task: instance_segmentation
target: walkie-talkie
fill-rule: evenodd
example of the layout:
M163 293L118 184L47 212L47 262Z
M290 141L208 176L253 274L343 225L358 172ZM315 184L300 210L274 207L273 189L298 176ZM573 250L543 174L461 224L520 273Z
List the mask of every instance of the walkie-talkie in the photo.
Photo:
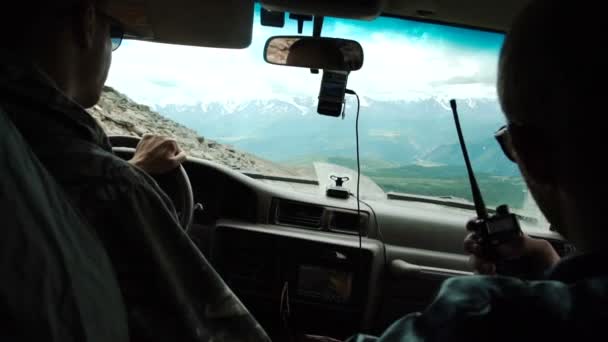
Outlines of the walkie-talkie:
M462 151L467 169L477 216L479 220L479 224L475 225L476 228L474 232L481 246L483 254L487 257L492 258L496 258L495 251L496 246L511 240L521 235L522 233L517 216L511 213L507 205L501 205L496 210L496 214L490 216L485 205L482 195L472 168L462 131L459 119L456 102L453 98L450 103Z

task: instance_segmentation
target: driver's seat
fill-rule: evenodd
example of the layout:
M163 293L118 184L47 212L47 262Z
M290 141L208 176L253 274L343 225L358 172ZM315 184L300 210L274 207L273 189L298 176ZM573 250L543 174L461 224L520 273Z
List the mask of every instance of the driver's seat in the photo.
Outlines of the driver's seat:
M37 159L10 120L0 107L0 340L15 341L128 341L129 337L125 310L120 290L108 257L104 249L91 228L84 223L72 207L61 189Z

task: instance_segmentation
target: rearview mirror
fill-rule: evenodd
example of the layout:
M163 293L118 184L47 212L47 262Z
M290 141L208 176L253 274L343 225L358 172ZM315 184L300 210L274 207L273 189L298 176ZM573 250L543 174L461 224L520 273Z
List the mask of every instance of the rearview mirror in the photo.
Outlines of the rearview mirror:
M265 61L271 64L278 65L310 68L317 69L343 71L352 71L359 70L363 64L363 50L361 46L357 41L333 38L321 38L297 36L276 36L269 39L266 44L264 49Z

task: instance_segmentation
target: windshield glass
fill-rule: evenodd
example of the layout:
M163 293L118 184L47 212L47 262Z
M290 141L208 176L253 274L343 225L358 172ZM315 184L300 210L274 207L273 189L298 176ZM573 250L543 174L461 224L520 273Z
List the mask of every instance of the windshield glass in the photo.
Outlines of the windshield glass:
M150 132L174 136L191 156L212 160L238 170L267 175L299 177L317 180L322 188L331 183L330 175L349 176L352 189L356 166L355 133L356 99L348 96L344 118L321 116L316 113L321 76L307 69L270 65L263 61L263 46L271 35L297 34L297 22L288 19L284 29L261 26L256 13L252 46L242 50L224 50L127 41L114 53L112 66L107 84L116 90L108 89L96 110L99 118L110 134L125 133L139 135ZM371 22L326 18L322 35L357 40L364 47L365 57L363 69L350 73L348 87L361 96L360 147L362 172L367 178L361 197L371 196L365 189L438 197L467 201L473 200L449 105L450 98L458 99L461 120L471 159L488 207L506 203L523 215L542 219L529 194L516 166L505 158L493 135L504 122L495 89L497 61L504 35L492 33L385 17ZM307 23L304 34L312 35L312 24ZM111 117L119 112L123 117Z

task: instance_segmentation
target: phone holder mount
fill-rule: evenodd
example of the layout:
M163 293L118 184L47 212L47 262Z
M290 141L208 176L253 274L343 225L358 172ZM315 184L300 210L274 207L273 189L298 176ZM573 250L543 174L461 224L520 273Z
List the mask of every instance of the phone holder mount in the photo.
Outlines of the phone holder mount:
M328 116L339 117L343 115L345 107L345 97L349 74L349 72L345 71L323 70L323 74L321 83L321 87L318 99L319 100L317 110L319 114Z
M329 186L326 190L326 195L329 197L344 199L348 199L350 195L349 189L343 187L344 183L351 179L348 177L342 177L331 175L329 178L335 182L335 186Z
M342 187L344 183L350 180L350 178L348 177L340 177L333 175L329 178L334 181L335 181L335 186L338 187Z

